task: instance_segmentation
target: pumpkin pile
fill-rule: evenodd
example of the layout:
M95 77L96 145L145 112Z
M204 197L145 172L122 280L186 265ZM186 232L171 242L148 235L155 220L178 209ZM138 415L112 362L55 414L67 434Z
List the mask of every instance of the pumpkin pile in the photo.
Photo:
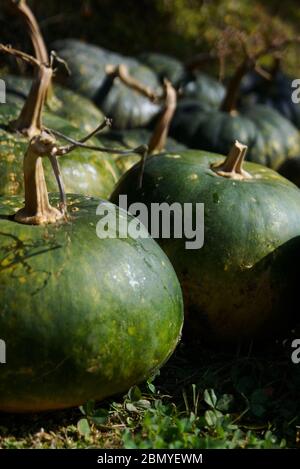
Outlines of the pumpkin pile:
M276 100L260 99L260 81L253 77L260 58L269 52L265 44L252 55L244 46L244 56L226 86L199 68L200 58L185 64L175 58L159 53L144 53L132 58L74 39L61 39L52 44L49 54L37 22L26 1L5 0L6 9L18 17L32 44L33 55L9 45L0 44L1 58L10 58L1 75L7 86L6 103L0 106L0 336L7 344L7 363L0 367L0 412L33 412L77 406L90 399L99 400L126 390L156 373L171 355L179 342L185 317L184 340L209 342L211 347L233 345L243 342L273 340L283 336L297 321L297 303L298 255L300 247L300 192L297 186L275 171L300 156L300 140L295 113L284 113ZM169 235L160 229L154 234L153 205L168 209ZM196 248L184 224L188 218L183 211L178 225L177 209L183 210L191 206L189 216L195 233L202 228L202 242ZM19 74L14 70L13 61L23 64ZM181 226L181 236L175 235L175 226ZM203 224L197 216L201 205ZM126 197L129 212L121 204ZM278 42L268 47L277 51Z
M299 155L300 150L299 133L293 122L273 107L267 105L268 101L258 100L239 100L240 93L243 89L242 84L246 78L250 81L249 76L254 69L261 71L258 62L268 54L270 50L281 50L289 44L289 40L284 37L280 38L275 37L272 41L260 36L261 45L253 51L249 50L249 41L239 34L236 39L240 42L243 53L234 73L228 81L224 94L215 99L216 105L207 106L205 98L199 97L195 94L192 99L183 99L178 106L172 125L171 134L190 147L215 152L226 155L235 139L242 141L248 146L247 159L254 162L260 163L277 170L286 160ZM290 90L290 100L292 91Z

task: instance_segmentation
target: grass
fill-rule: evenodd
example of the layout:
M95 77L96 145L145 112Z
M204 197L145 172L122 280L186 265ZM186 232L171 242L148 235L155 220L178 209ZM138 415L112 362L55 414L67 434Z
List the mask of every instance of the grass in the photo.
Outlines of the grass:
M300 448L300 366L291 362L291 339L267 348L255 351L250 347L229 352L217 351L193 346L189 347L182 343L168 363L155 378L139 387L135 386L126 395L96 404L91 400L79 409L31 415L0 414L0 448L275 448Z

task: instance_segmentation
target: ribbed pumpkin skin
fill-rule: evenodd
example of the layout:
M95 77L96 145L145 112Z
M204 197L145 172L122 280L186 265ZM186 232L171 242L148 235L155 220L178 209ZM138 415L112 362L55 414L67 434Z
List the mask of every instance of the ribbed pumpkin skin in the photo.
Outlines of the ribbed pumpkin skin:
M92 101L62 86L55 84L53 89L55 97L55 102L51 110L56 115L67 119L70 124L80 128L88 133L97 127L102 121L104 117L100 110L96 107ZM5 78L7 89L7 104L15 103L21 108L29 91L32 82L29 78L12 75L7 75Z
M272 80L265 79L254 72L245 77L244 82L242 85L242 96L241 101L264 104L277 110L281 114L295 125L300 130L300 104L292 102L292 93L295 88L292 87L293 79L282 72L277 72Z
M101 200L75 196L69 198L72 221L64 225L30 226L18 224L5 217L22 205L22 198L0 198L0 221L1 243L0 251L1 279L0 325L1 337L6 343L7 363L0 367L0 410L17 412L34 411L72 407L93 398L99 400L116 393L125 391L134 384L144 380L162 365L172 352L179 339L183 318L181 290L175 273L166 256L152 239L99 239L96 234L96 225L99 219L95 211ZM130 217L124 212L118 215L123 220Z
M119 171L113 159L112 155L81 149L76 149L69 158L69 156L60 158L60 163L66 187L66 191L72 193L76 192L88 195L100 196L105 198L110 194L119 176ZM0 128L0 195L10 195L23 194L24 190L23 183L23 160L24 154L28 145L28 139L19 134L8 132ZM85 132L70 125L68 121L56 116L51 113L44 112L44 122L47 127L60 131L69 137L79 138L85 135ZM17 117L19 108L13 105L2 105L0 109L0 125L6 125ZM45 175L49 190L54 191L58 189L54 178L52 169L47 160ZM101 141L95 138L90 140L90 144L101 145Z
M134 91L129 89L123 84L117 80L113 83L108 82L105 69L108 64L116 65L119 64L124 64L128 66L130 74L143 83L156 91L160 86L155 74L147 67L141 64L137 61L89 44L85 44L80 41L68 39L54 42L53 47L64 60L66 60L72 73L70 77L60 77L63 83L74 90L93 100L105 115L113 119L113 126L118 129L141 127L147 125L151 120L159 111L159 106L151 102L146 98Z
M172 84L176 86L182 79L185 73L185 69L183 64L175 58L165 54L157 53L152 53L143 53L138 56L138 60L146 65L153 70L161 81L165 78L171 81Z
M210 110L219 108L225 95L225 88L218 80L202 72L192 74L187 73L183 78L179 84L181 90L182 102L192 103L196 102L198 107L204 110Z
M234 343L244 339L266 338L278 329L282 332L293 314L298 314L293 288L298 276L295 272L297 268L300 236L300 192L298 188L275 172L257 164L245 163L245 168L254 178L241 181L216 176L210 168L211 164L223 161L223 156L190 150L183 152L153 156L147 160L142 189L138 189L137 181L139 169L136 165L121 178L111 198L117 204L120 193L128 195L128 203L145 202L149 208L150 202L185 203L204 203L204 246L197 250L185 250L185 239L158 239L159 243L171 261L180 280L184 295L187 327L195 335L209 341Z
M300 140L298 131L290 122L274 110L262 105L257 105L241 109L239 113L234 115L219 111L205 111L195 103L183 103L178 105L171 127L171 135L178 140L193 148L197 148L226 155L236 139L242 142L248 146L247 159L267 166L276 169L288 158L296 156L300 153Z

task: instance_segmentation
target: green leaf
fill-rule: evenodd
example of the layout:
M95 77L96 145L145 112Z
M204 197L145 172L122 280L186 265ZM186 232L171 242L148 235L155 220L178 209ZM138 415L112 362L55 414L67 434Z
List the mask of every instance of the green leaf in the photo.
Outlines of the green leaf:
M149 388L150 392L154 394L156 391L156 389L153 383L149 382L147 382L148 390Z
M207 410L204 415L206 423L210 426L212 427L216 427L219 422L219 420L223 417L222 413L216 410Z
M143 399L141 399L134 404L139 408L143 409L147 409L151 407L151 405L150 401Z
M212 410L207 410L204 415L205 416L205 420L208 426L213 427L215 427L217 423L217 418L214 411Z
M210 407L214 409L216 407L217 399L216 395L213 389L206 389L204 392L204 400Z
M84 419L80 419L77 424L77 428L79 433L84 436L89 436L90 434L90 427L89 423L87 419L83 418Z
M139 412L136 406L133 404L129 402L125 404L126 408L129 412L133 412L137 413Z
M129 390L128 395L128 397L130 401L135 402L140 400L142 396L142 394L138 386L134 386Z
M83 414L87 416L91 416L93 414L95 406L95 401L93 400L89 400L85 402L81 408L80 408Z
M232 408L232 407L234 400L234 396L231 394L223 394L218 400L216 406L216 408L220 411L224 413L228 413Z
M108 411L105 409L97 409L91 418L92 422L96 424L97 425L102 425L106 423L108 419Z

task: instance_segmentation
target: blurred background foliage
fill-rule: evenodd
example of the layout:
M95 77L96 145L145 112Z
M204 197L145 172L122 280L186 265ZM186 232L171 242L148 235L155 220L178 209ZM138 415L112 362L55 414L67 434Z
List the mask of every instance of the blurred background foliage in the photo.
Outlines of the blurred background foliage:
M271 24L291 37L297 34L300 22L300 0L171 0L44 0L29 0L28 2L36 13L47 42L66 37L75 37L127 55L135 55L145 51L161 52L173 55L182 60L187 61L196 54L213 50L219 38L220 31L229 26L237 28L249 33L255 32L262 24L266 25ZM0 29L1 40L17 45L17 41L24 46L27 39L20 29L20 23L1 12ZM285 54L284 64L287 71L296 76L300 67L299 46L290 47ZM216 65L212 68L217 70Z

